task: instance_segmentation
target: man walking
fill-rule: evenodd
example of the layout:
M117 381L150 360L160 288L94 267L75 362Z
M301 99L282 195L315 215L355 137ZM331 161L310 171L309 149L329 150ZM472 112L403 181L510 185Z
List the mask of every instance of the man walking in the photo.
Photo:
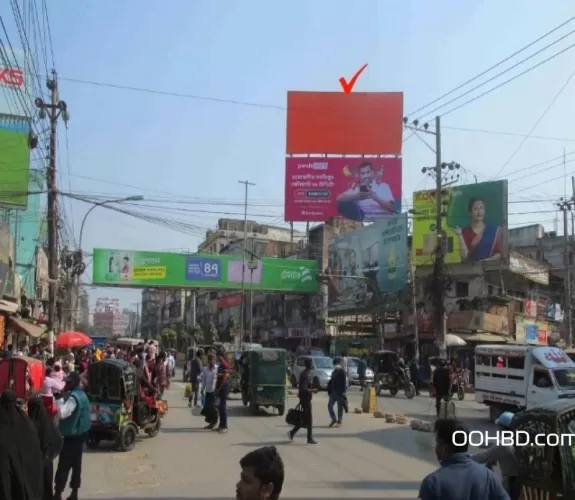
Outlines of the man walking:
M192 359L190 363L190 371L189 378L191 385L192 390L189 397L188 406L191 407L198 407L198 396L200 384L201 377L203 369L201 359L203 355L203 350L198 349L195 356Z
M72 472L70 484L72 492L67 500L78 500L78 491L81 485L83 446L91 426L90 410L91 406L88 397L82 389L80 383L80 375L76 372L71 372L66 379L65 391L69 391L67 400L59 402L59 429L63 439L63 447L59 457L58 467L55 476L55 487L54 500L61 500L70 471Z
M217 368L215 364L215 360L214 355L210 353L208 356L208 366L204 367L202 378L203 385L202 390L205 394L205 404L201 414L205 416L205 420L207 424L204 428L205 429L213 430L218 421L218 413L216 408L215 393L217 381Z
M344 408L343 404L346 391L346 374L338 358L333 360L334 368L328 386L329 401L328 404L328 410L331 420L329 427L341 427L343 418ZM337 419L334 410L334 406L337 402Z
M310 358L305 358L305 368L300 375L298 390L299 403L301 406L307 428L307 444L318 444L313 438L312 396L311 385L311 375L312 363ZM292 430L288 432L288 437L290 441L292 441L297 432L302 428L297 424Z

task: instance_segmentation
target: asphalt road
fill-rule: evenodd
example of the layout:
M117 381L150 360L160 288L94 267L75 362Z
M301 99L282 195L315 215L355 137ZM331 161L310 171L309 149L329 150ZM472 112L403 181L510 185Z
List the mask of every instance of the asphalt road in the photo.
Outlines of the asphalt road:
M239 459L248 452L263 445L277 445L285 464L286 480L281 498L328 498L333 500L349 498L416 498L421 479L437 467L433 449L433 435L413 431L406 425L388 424L369 415L347 414L342 428L328 429L327 394L321 393L314 397L315 438L320 442L317 446L306 445L305 434L297 435L293 443L289 443L286 434L289 429L282 417L264 412L259 416L251 416L236 396L229 403L229 434L221 435L203 430L204 419L189 409L183 396L184 386L180 383L174 383L169 395L170 411L164 419L162 432L155 438L142 437L131 452L125 453L114 451L104 445L97 451L85 450L81 499L192 498L233 498L240 472ZM427 395L408 400L402 395L378 398L378 407L386 412L406 414L415 418L431 419L434 413L433 400ZM472 395L467 395L468 400L458 403L458 416L475 428L489 428L486 411L472 401ZM348 394L351 408L360 407L361 393L353 387ZM289 397L288 408L297 404L296 397Z

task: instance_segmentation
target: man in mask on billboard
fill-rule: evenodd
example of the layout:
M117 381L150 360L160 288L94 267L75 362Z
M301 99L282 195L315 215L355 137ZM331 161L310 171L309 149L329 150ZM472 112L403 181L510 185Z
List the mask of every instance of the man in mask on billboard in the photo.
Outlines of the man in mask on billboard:
M343 216L349 219L360 221L370 221L382 219L394 213L394 204L395 200L391 189L387 183L383 182L376 182L375 173L372 163L369 161L365 161L358 167L359 177L359 182L357 186L349 189L338 196L337 200L338 212Z

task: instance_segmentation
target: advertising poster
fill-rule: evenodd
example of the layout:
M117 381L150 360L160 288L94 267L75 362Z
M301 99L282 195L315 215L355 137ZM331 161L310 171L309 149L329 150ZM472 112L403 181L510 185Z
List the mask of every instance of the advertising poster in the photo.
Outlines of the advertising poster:
M318 154L401 155L402 149L403 119L403 92L354 92L347 95L342 92L321 92L289 91L287 97L287 117L286 154Z
M353 232L342 234L333 239L329 251L329 313L349 314L367 312L376 308L382 311L394 311L403 308L408 273L407 244L407 214L400 214Z
M162 252L130 251L106 249L93 249L93 285L133 287L207 288L236 290L241 289L243 264L241 258L230 256L191 254L182 254ZM316 293L318 289L318 267L316 261L272 258L264 258L258 261L256 269L249 270L246 264L243 280L246 289L278 291L288 293Z
M0 115L9 115L27 118L31 118L36 109L31 96L36 95L32 74L34 72L26 70L26 60L24 52L15 48L0 44L0 48L8 57L8 61L12 64L9 66L5 65L4 59L0 60Z
M444 215L442 224L445 234L445 263L450 264L491 260L506 259L509 253L507 234L508 191L507 180L456 186L444 189ZM437 248L436 207L435 191L421 191L413 194L413 259L416 266L433 264Z
M30 162L29 135L30 129L29 120L15 117L0 117L0 206L18 209L26 209L28 201L29 174Z
M378 221L395 215L401 212L402 160L397 158L286 158L285 208L285 220L289 222L323 222L332 217L343 217L357 221Z

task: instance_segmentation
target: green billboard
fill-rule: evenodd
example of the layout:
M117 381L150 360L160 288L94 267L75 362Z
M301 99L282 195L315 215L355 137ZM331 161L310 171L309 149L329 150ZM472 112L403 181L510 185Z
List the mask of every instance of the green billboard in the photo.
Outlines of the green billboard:
M0 206L19 209L27 208L28 196L30 159L29 138L29 121L23 118L9 117L0 117Z
M108 249L93 249L93 285L133 287L203 288L237 290L242 288L242 281L246 288L291 293L316 293L318 289L318 266L316 261L295 259L263 258L244 268L241 257L234 256L205 254L181 254L161 252L131 251Z

